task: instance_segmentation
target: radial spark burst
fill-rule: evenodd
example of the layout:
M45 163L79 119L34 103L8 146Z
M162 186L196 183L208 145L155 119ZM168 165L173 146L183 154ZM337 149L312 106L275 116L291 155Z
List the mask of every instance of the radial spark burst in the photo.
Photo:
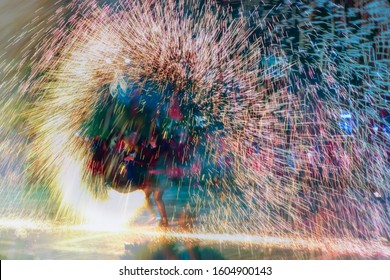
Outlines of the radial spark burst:
M115 192L107 193L102 183L91 175L86 168L90 154L90 145L82 133L83 125L90 120L100 104L102 86L135 81L140 84L151 82L163 91L170 84L173 93L182 95L183 102L196 104L209 127L221 125L198 138L203 141L204 153L193 152L193 161L200 157L205 171L192 177L201 185L193 194L189 203L200 224L196 229L200 232L218 232L259 234L278 236L293 235L320 238L388 238L389 224L387 197L389 193L389 126L382 112L388 112L389 93L388 46L384 41L389 38L388 21L382 17L390 11L388 5L379 1L384 8L379 11L368 5L364 6L368 19L351 31L350 23L344 21L345 11L331 2L316 1L316 8L299 2L295 4L282 3L269 9L259 7L252 13L233 17L230 9L208 1L136 1L123 0L113 5L104 5L91 1L74 1L49 18L53 25L36 33L39 43L34 54L26 52L23 61L32 60L31 71L20 81L9 77L2 87L8 91L18 86L18 94L8 95L6 101L1 101L5 116L1 132L9 139L17 139L10 132L15 125L15 110L19 110L16 119L23 122L21 130L28 135L26 167L31 183L48 185L53 197L61 206L57 216L73 213L93 219L106 213L123 213L122 222L142 204L126 203ZM375 28L376 46L364 45ZM141 193L131 193L124 199L142 201ZM16 67L8 66L8 71L14 71ZM319 17L327 19L317 24Z

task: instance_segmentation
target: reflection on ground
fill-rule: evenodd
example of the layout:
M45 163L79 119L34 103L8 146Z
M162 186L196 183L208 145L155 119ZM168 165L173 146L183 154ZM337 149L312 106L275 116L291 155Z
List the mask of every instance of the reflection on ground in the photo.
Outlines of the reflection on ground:
M330 253L302 241L302 247L289 248L289 244L292 240L282 238L236 235L200 234L173 229L163 230L153 226L146 226L134 225L130 227L111 231L105 231L87 226L64 226L49 224L36 224L32 222L14 220L8 223L1 221L0 228L0 259L112 259L151 260L161 259L180 260L193 259L198 260L221 259L382 259L390 257L389 250L378 249L378 253L373 252L371 256L339 252ZM371 245L374 251L376 246Z

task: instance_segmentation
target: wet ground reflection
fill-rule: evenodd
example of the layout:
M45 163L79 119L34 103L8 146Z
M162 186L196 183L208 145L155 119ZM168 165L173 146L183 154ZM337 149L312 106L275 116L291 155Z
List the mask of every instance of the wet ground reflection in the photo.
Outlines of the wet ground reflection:
M121 259L154 260L221 260L225 259L222 252L211 247L203 246L199 243L187 242L179 242L181 241L174 242L166 240L158 243L148 242L143 243L139 244L124 244L125 254L119 258Z
M316 249L296 249L285 247L262 245L247 243L204 240L193 238L172 237L172 234L166 234L152 226L135 228L128 231L112 232L58 227L54 226L50 229L46 227L40 228L39 224L36 228L0 228L0 259L72 259L76 260L91 259L113 260L117 259L128 260L193 260L254 259L258 260L265 259L360 259L382 259L387 257L383 255L362 256L351 254L332 254Z

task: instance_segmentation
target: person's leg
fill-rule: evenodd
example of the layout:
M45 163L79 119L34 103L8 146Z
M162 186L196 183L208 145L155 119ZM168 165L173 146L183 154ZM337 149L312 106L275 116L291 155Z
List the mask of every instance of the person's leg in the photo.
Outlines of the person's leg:
M156 214L153 208L151 200L151 195L153 191L152 185L150 184L146 184L143 189L143 190L145 194L145 204L146 208L149 212L151 216L151 220L154 220Z
M145 194L145 199L147 208L151 207L151 203L150 196L152 192L152 188L150 186L146 186L143 190Z
M156 188L156 190L154 192L154 198L160 214L161 218L160 226L168 226L168 222L166 212L165 205L162 199L163 193L164 195L164 190L160 189L161 188Z

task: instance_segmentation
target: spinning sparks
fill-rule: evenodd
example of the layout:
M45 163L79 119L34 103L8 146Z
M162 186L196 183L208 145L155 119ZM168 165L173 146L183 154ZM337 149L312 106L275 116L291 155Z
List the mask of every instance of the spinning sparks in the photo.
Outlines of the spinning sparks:
M174 122L182 125L177 142L191 134L192 149L184 149L189 160L171 163L175 168L180 164L188 168L185 179L181 178L179 185L189 184L190 197L187 204L195 221L193 238L230 238L236 234L246 234L258 243L264 242L260 236L273 236L278 244L286 239L292 246L306 239L320 244L321 249L345 250L344 244L354 244L354 254L364 239L376 241L372 248L389 252L381 242L389 238L389 222L388 203L390 175L389 168L389 79L388 21L367 5L367 20L351 32L344 10L335 4L316 3L318 10L299 3L293 5L283 3L268 9L266 5L251 9L249 15L232 16L233 10L211 1L185 1L123 0L113 5L101 5L94 1L74 1L69 5L61 8L49 19L54 23L39 38L35 53L31 57L31 71L19 79L14 78L15 68L5 65L9 72L1 86L4 97L0 104L4 111L2 118L0 155L3 160L17 151L23 164L13 165L11 159L1 168L4 184L9 184L13 170L19 169L21 184L29 186L30 194L39 187L46 190L55 206L54 217L66 223L81 221L113 227L125 224L143 208L145 197L141 190L124 194L111 189L103 175L88 168L93 156L91 122L104 134L112 124L123 134L149 110L155 112L150 122L145 118L140 126L152 132L162 115L169 115L171 124L163 126L161 134L167 139ZM111 112L114 120L95 117L105 110ZM378 42L375 46L365 44L371 31ZM125 119L126 110L139 114L132 119ZM386 15L389 11L388 4L380 2ZM342 245L336 245L338 239L343 240ZM315 21L323 17L321 24Z

